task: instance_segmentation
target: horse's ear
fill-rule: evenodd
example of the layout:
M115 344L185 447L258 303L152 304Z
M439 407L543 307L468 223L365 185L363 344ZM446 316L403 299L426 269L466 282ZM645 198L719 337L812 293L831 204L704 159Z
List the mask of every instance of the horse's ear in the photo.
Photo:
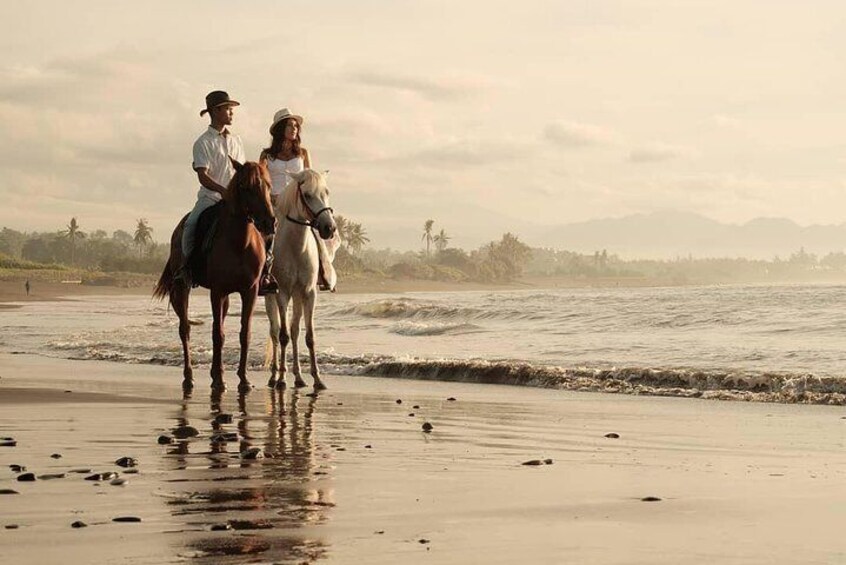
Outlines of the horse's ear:
M301 172L289 172L288 174L291 178L299 183L303 182L304 180L305 174L304 176L304 171L299 171Z
M230 156L229 158L235 170L238 171L243 167L243 164L234 159Z

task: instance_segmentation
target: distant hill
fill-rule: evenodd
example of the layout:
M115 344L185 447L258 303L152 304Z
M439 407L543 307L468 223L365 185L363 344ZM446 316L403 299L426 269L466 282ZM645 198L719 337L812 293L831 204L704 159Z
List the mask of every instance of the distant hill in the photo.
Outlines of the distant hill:
M523 237L528 244L589 253L603 249L626 258L672 258L677 256L712 257L742 257L771 259L776 255L784 258L803 247L810 253L824 254L846 250L846 224L801 226L790 220L782 218L757 218L743 224L724 224L697 214L677 211L663 211L651 213L631 215L619 218L600 219L537 229Z

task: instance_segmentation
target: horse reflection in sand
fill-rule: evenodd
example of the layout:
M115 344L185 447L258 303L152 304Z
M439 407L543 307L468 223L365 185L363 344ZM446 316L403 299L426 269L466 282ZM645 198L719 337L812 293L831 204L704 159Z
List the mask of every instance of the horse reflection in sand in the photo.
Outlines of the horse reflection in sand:
M262 234L273 234L276 223L269 196L270 179L264 166L253 162L241 165L233 161L236 171L223 198L223 205L208 213L217 213L217 224L204 269L193 274L195 282L209 289L213 318L213 355L210 373L213 387L224 388L222 350L224 343L224 322L229 306L229 294L238 292L242 303L241 316L239 376L241 388L249 388L246 372L247 357L249 348L251 318L257 296L259 279L265 259L264 238ZM183 263L181 245L185 216L174 231L171 240L171 254L153 294L157 298L169 297L171 305L179 318L179 333L183 348L184 388L189 389L193 386L193 372L190 351L190 326L188 318L188 303L191 289L184 280L173 278L179 266ZM198 240L196 246L203 244Z
M327 548L312 527L325 523L333 506L331 490L327 487L330 465L320 463L316 454L323 450L314 442L312 421L319 398L317 394L302 395L297 391L270 390L263 402L240 392L230 421L221 391L213 389L208 412L187 397L176 419L177 428L193 423L200 433L197 437L179 442L168 450L166 461L170 483L180 491L165 496L173 517L184 523L182 543L213 564L228 555L259 555L268 560L314 561L326 556ZM247 459L240 455L254 447L259 447L266 458ZM188 411L198 412L192 418Z
M279 233L275 240L273 251L273 273L279 284L279 291L277 295L264 298L270 325L270 337L272 344L271 373L268 386L285 387L286 363L286 348L290 342L292 354L292 369L297 387L306 386L301 375L298 345L300 322L304 316L305 330L305 341L309 351L311 371L315 389L326 388L320 377L315 351L314 324L314 312L316 300L316 289L320 259L318 245L313 233L315 228L323 240L331 239L337 229L332 210L329 206L329 193L324 175L314 170L307 169L299 173L290 173L292 179L281 196L276 213L280 220ZM293 302L292 313L289 326L287 311L289 301Z

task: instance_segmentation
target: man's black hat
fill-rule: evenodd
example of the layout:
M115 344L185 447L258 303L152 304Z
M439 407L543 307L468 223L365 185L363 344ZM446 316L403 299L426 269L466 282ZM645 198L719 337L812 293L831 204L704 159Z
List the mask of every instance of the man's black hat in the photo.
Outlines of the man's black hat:
M202 116L209 112L214 108L225 105L237 106L241 104L235 100L231 100L229 94L224 91L211 91L206 97L206 108L199 113Z

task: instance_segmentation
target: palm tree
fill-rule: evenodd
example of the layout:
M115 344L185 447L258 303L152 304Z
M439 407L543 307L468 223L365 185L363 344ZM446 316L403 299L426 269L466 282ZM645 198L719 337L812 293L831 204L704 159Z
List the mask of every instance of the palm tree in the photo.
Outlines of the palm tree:
M137 220L137 226L133 240L135 244L139 249L139 259L143 249L146 249L147 245L152 242L152 235L153 229L147 225L147 220L142 218L142 219Z
M447 235L444 229L441 229L439 233L433 237L433 241L438 252L442 252L447 248L449 241L451 237Z
M430 254L430 248L431 244L434 240L432 233L434 221L435 220L429 219L424 222L424 230L422 240L426 242L426 255L429 256Z
M347 243L350 249L356 254L360 252L362 247L370 241L366 234L366 230L358 223L349 223Z
M66 229L62 232L60 232L60 236L69 240L71 247L71 263L75 264L75 248L77 239L82 239L86 236L81 230L76 218L73 216Z
M335 215L334 217L336 224L336 232L341 241L342 244L348 240L348 235L350 223L348 219L341 215Z

